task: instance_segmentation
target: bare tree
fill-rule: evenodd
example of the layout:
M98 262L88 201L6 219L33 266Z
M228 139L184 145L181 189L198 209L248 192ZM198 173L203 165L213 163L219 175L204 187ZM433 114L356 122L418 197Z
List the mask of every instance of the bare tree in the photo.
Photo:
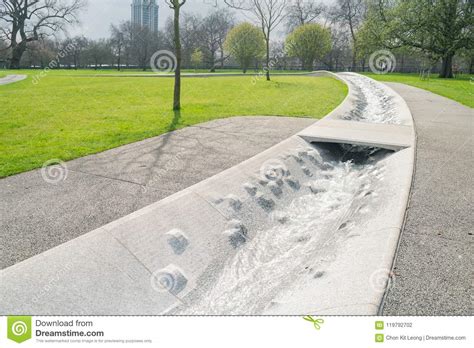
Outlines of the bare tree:
M46 39L32 42L28 45L28 49L23 56L23 64L29 67L38 67L45 68L50 62L51 64L50 68L57 68L60 64L60 59L64 64L64 58L60 58L57 53L60 48L60 43L50 40Z
M89 44L88 40L83 36L76 36L78 37L64 39L61 46L69 48L66 57L68 67L74 66L74 69L77 70L81 65L81 59L85 50L88 48Z
M224 0L225 3L232 8L244 11L250 14L258 21L264 36L266 44L266 76L268 81L270 81L270 59L271 55L270 46L271 35L274 29L279 26L286 16L286 12L287 2L283 0Z
M139 67L144 71L148 68L150 64L150 60L153 54L160 46L160 37L159 33L155 33L147 27L132 24L131 29L131 41L132 53Z
M125 36L123 32L121 31L120 27L117 27L113 25L112 24L110 29L111 33L111 37L110 41L113 52L117 59L117 70L119 71L121 70L122 62L122 57L124 49L125 43Z
M339 28L335 27L331 27L332 49L322 62L327 66L329 70L333 71L337 71L341 69L346 70L347 67L351 65L351 49L350 38L347 36L345 31Z
M315 1L301 0L293 0L287 9L287 22L288 32L292 32L296 27L306 24L315 22L326 10L326 6L323 4Z
M364 19L366 10L366 5L365 0L337 0L337 4L333 6L330 10L330 16L334 23L339 23L343 27L349 31L352 42L353 53L352 56L352 66L353 70L356 66L357 52L357 30L361 25Z
M108 63L113 60L113 56L109 41L105 39L101 39L97 40L93 40L89 41L88 45L84 53L87 60L89 66L93 66L94 70L100 69L103 65Z
M180 12L181 8L186 2L186 0L165 0L166 4L174 11L174 43L176 59L175 82L174 91L174 95L173 110L177 111L181 109L180 97L181 95L181 67L182 59L181 50L180 27Z
M202 26L200 33L202 45L206 62L210 66L211 72L214 72L217 64L220 63L222 68L225 59L224 54L224 43L227 35L234 23L233 15L227 9L221 9L210 14L203 19ZM216 55L220 50L220 57L218 61Z
M180 41L181 45L182 67L191 64L191 56L197 49L201 48L202 18L198 15L186 13L182 13L180 20ZM168 18L165 27L164 31L166 43L166 46L174 49L174 18Z
M9 44L8 48L11 48L10 69L18 69L23 55L27 48L28 43L39 40L63 30L67 24L71 24L77 21L77 14L86 4L86 0L3 0L0 6L0 37L3 37Z

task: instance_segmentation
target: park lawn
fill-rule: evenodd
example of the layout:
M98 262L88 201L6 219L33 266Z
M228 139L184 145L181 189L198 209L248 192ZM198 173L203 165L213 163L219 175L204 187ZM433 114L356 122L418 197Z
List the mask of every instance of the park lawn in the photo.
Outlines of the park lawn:
M327 114L343 101L347 93L346 85L329 77L284 76L274 77L271 82L244 77L188 78L183 80L182 109L180 113L173 113L171 109L172 103L173 78L138 78L60 76L49 74L34 84L31 76L20 82L0 87L0 178L40 167L47 161L52 159L69 160L162 134L173 130L211 120L238 115L278 115L320 118Z
M437 75L433 75L429 80L421 80L418 74L406 74L392 73L387 75L366 74L366 75L379 81L394 82L402 83L427 90L440 95L454 100L464 105L474 108L474 75L465 75L452 79L442 79L437 77Z
M62 76L93 75L157 75L150 68L145 71L142 69L124 69L120 71L113 69L100 69L96 70L92 69L80 69L76 70L72 69L55 69L51 70L48 70L48 75L57 76ZM32 69L10 70L0 70L0 75L14 74L37 75L42 73L44 69ZM272 70L271 74L277 75L280 74L308 74L310 71L294 70ZM209 69L183 69L182 74L211 74ZM217 69L213 74L242 74L242 70L238 69ZM250 69L246 75L253 76L257 74L263 74L262 70L256 70ZM172 75L173 71L168 73L159 73L162 74Z

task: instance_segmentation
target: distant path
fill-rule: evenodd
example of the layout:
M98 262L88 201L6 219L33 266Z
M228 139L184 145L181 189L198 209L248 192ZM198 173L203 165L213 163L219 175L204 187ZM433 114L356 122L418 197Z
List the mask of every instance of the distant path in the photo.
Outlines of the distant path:
M0 78L0 85L5 85L9 84L23 80L27 78L27 75L7 75L6 77L2 78Z
M0 180L0 269L10 266L98 228L151 204L238 164L292 136L317 120L307 118L273 117L233 117L200 124L97 154L66 162L67 172L66 180L53 184L43 181L41 170L34 170Z
M407 101L415 120L418 138L415 179L405 228L402 234L394 271L395 275L393 284L384 303L383 315L473 315L472 299L473 293L473 265L474 250L473 246L474 216L473 178L474 159L473 154L474 110L444 97L413 87L396 83L387 83Z

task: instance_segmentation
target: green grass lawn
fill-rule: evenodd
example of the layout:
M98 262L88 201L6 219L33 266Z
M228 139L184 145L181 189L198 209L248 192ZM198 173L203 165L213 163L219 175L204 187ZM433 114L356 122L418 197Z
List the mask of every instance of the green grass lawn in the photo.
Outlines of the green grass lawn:
M262 80L252 83L252 77L187 78L183 81L182 112L174 114L171 109L172 102L173 78L134 78L62 76L57 72L52 72L34 85L31 77L20 82L0 87L0 178L40 167L47 161L53 159L69 160L151 137L176 129L215 119L238 115L279 115L321 118L341 103L347 93L347 87L333 78L296 77L274 76L272 83Z
M126 75L130 74L137 75L154 75L157 74L150 69L144 71L141 69L126 69L119 71L115 69L100 69L96 70L90 69L81 69L77 70L71 69L55 69L49 71L47 75L60 76L71 75L75 76L80 75ZM8 70L0 70L0 74L22 74L33 75L41 73L42 69ZM276 75L281 74L307 74L309 71L293 70L272 70L272 74ZM216 69L215 74L241 74L243 70L237 69ZM184 74L192 74L196 73L201 74L210 74L209 69L185 69L181 71ZM262 70L256 70L250 69L247 73L247 75L252 76L262 72ZM171 71L169 75L173 74Z
M427 90L454 100L472 108L474 107L474 75L465 75L458 77L455 79L441 79L437 77L437 75L432 76L429 80L421 80L418 74L403 74L394 73L383 75L369 74L365 75L380 81L395 82L402 83Z

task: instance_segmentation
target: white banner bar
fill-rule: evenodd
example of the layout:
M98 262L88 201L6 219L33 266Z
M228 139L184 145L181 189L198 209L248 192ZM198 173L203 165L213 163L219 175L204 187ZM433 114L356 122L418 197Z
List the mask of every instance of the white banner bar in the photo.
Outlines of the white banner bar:
M200 346L221 348L264 347L356 347L366 348L373 347L472 347L474 343L472 339L473 317L285 317L0 317L0 347L18 347L18 342L23 347L69 347L80 346L95 347L118 346L123 345L129 347L189 347Z

